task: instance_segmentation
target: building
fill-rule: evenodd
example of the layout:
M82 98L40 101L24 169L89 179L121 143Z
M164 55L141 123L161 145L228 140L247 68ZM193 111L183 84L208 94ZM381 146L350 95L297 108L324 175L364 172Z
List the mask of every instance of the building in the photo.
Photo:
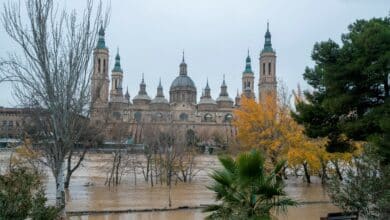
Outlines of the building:
M184 129L190 129L194 130L205 129L211 132L232 133L231 121L233 117L233 110L238 107L242 95L255 99L255 75L252 69L249 51L246 59L245 68L242 74L242 92L238 93L234 101L227 92L227 84L224 78L221 83L219 96L214 99L211 95L211 89L207 83L202 91L198 102L198 90L187 69L187 64L183 53L177 77L172 81L169 91L169 98L164 95L160 79L156 97L150 97L146 89L146 83L143 76L139 86L139 92L131 101L128 91L124 92L123 85L123 78L124 72L121 67L121 59L118 51L115 58L115 63L109 78L109 50L105 44L105 30L101 27L99 31L99 39L93 55L94 67L91 84L91 119L97 123L106 126L108 140L110 136L110 131L119 123L125 123L129 125L128 135L137 142L141 139L144 125L170 126L174 125ZM276 94L276 54L272 47L268 23L264 46L260 54L259 63L259 70L258 95L260 101L267 94Z

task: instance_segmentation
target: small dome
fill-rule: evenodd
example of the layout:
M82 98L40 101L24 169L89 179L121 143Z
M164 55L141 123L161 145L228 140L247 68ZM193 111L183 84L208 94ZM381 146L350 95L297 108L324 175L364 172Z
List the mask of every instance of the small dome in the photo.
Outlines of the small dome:
M151 98L146 94L140 94L136 95L133 99L133 101L136 100L151 100Z
M176 77L174 81L172 83L170 88L171 90L179 87L191 87L195 89L196 89L195 85L193 81L189 76L185 75L181 75L177 77Z
M201 98L199 104L198 102L199 105L206 104L211 104L216 105L217 104L216 101L211 98Z
M153 104L169 104L168 100L163 97L156 97L150 102Z
M227 96L219 96L216 101L219 102L233 102L232 98L231 98Z

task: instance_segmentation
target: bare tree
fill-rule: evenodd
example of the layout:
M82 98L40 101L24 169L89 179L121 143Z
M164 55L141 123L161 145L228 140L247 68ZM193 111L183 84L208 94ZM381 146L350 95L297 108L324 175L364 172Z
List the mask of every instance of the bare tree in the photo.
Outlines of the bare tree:
M130 126L127 122L116 122L111 125L112 129L111 130L112 140L115 144L115 149L113 149L113 160L106 180L105 185L112 186L110 185L116 186L120 184L123 174L129 171L132 165L132 161L130 156L126 148L126 142L128 138Z
M5 4L1 16L1 20L6 32L21 47L22 55L11 54L6 58L0 60L0 73L13 82L15 95L23 106L29 106L35 109L43 109L47 117L43 120L39 117L35 117L36 128L43 128L39 132L43 140L36 140L35 145L40 145L45 157L46 164L50 167L56 183L56 206L62 209L61 215L65 217L65 171L66 159L85 128L78 123L81 117L88 118L89 114L90 95L91 57L95 44L100 21L104 18L107 24L108 13L102 14L102 2L94 5L92 0L87 0L85 9L80 16L75 11L69 12L59 9L59 5L52 0L25 0L26 14L21 12L21 6L19 1L11 1Z

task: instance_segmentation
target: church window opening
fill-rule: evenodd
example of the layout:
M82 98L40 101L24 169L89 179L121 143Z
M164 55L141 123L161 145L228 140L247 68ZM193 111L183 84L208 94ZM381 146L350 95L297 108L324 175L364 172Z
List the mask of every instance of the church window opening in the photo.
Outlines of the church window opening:
M207 113L206 115L205 113L204 120L207 122L211 122L213 118L211 114Z
M103 63L103 73L107 72L106 71L106 60L104 58Z
M188 119L188 115L185 113L181 113L180 116L179 115L181 121L187 121Z
M101 70L101 61L99 57L98 62L98 71L100 74Z
M142 114L141 112L135 112L134 115L135 120L138 122L142 121L141 120Z
M224 121L227 122L231 122L233 118L233 115L231 114L226 114L224 118Z
M114 112L113 112L112 116L113 114L113 116L116 120L120 120L121 116L121 113L116 111Z
M269 75L271 75L271 63L269 63L268 68Z
M265 75L265 63L263 63L263 75Z

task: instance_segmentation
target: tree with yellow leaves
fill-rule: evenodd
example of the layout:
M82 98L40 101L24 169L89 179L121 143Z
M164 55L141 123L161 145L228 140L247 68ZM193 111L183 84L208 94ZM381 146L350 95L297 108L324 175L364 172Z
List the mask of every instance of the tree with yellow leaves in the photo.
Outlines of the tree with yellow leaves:
M237 140L241 149L239 150L260 149L265 153L266 157L271 164L275 165L279 160L283 159L288 160L289 167L296 167L303 168L307 182L310 183L310 175L321 168L321 161L319 157L321 154L321 146L326 143L326 139L311 139L306 136L303 131L303 127L297 124L292 118L290 114L291 110L286 103L279 100L276 102L274 97L268 95L261 103L257 103L252 99L242 98L240 108L235 111L233 124L237 129Z
M285 133L290 130L288 121L290 121L287 109L279 108L272 96L266 97L262 103L256 103L254 99L249 99L243 96L241 100L241 104L240 108L234 111L234 117L233 124L237 129L237 139L241 150L248 150L253 148L262 150L265 154L267 159L274 165L281 159L286 159L288 148L285 138L286 138Z

